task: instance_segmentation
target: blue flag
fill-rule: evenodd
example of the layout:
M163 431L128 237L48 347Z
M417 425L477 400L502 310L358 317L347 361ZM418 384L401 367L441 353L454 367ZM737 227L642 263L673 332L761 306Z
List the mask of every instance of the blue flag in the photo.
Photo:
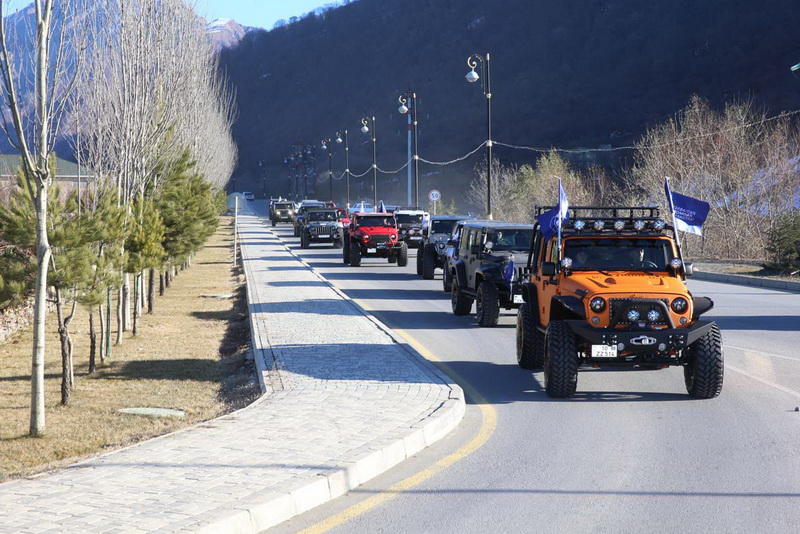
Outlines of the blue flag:
M543 236L546 240L558 234L563 225L569 218L568 210L569 204L566 193L559 178L559 194L558 205L536 217L537 221L540 225Z
M386 208L384 202L381 200L378 206L377 211L383 213L387 212L386 211Z
M670 210L673 215L675 228L680 231L692 233L698 235L702 235L702 227L709 213L710 206L707 202L676 193L671 192L668 177L665 181L665 191Z

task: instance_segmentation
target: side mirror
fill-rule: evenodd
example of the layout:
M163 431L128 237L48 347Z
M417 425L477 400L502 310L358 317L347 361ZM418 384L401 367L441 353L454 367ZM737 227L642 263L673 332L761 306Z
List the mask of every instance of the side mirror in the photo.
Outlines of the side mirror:
M484 246L484 247L487 252L491 252L493 249L493 242L491 241L487 241Z
M688 278L693 276L693 262L687 261L685 261L683 266L684 272L685 277Z
M547 276L551 277L556 275L556 264L553 262L543 262L541 265L541 272L542 276Z
M470 253L477 256L481 254L482 252L482 246L479 244L473 244L470 249Z

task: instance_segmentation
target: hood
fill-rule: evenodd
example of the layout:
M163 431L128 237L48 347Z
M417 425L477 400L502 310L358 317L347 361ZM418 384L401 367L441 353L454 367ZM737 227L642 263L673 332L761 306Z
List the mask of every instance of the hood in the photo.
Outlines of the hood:
M364 233L372 235L389 235L398 233L396 228L390 227L377 226L373 227L369 226L361 226L355 231L357 232Z
M645 295L657 293L670 294L686 294L687 290L682 280L676 277L669 275L631 271L612 271L608 275L595 271L575 271L569 276L563 279L562 285L566 290L573 291L577 289L588 290L590 294L610 294L619 293L634 295L638 294Z
M446 242L449 238L450 234L448 233L436 233L430 235L430 240L434 242Z

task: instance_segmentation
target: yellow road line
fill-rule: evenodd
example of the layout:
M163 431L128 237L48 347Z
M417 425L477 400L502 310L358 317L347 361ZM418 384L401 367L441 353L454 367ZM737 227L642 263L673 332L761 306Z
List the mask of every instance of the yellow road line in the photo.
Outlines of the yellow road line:
M486 444L494 431L497 423L496 411L479 392L438 358L404 331L395 329L394 332L427 359L433 362L438 366L460 385L467 395L477 403L482 413L482 421L480 429L470 441L454 452L436 462L432 465L396 483L385 490L354 505L324 520L301 531L305 534L317 534L329 531L379 506L400 494L422 483L471 454Z

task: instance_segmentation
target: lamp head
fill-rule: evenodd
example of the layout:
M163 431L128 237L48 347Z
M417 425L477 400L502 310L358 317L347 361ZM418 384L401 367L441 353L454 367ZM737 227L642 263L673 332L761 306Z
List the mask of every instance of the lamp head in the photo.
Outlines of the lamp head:
M474 83L478 81L480 77L477 72L473 69L467 73L465 77L466 81L470 83Z

